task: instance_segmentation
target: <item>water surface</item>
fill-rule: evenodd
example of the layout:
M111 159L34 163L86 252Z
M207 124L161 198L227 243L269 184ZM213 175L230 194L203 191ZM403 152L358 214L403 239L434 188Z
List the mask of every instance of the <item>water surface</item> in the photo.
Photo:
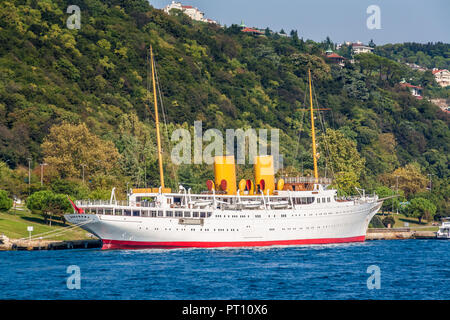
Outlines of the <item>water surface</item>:
M400 240L396 241L367 241L363 243L349 244L254 248L150 250L125 250L103 251L97 249L85 250L37 251L16 251L0 252L0 299L450 299L450 241L426 240ZM79 266L81 275L81 288L70 290L67 286L67 268L72 265ZM380 268L380 289L369 290L367 286L368 273L367 268L373 264Z

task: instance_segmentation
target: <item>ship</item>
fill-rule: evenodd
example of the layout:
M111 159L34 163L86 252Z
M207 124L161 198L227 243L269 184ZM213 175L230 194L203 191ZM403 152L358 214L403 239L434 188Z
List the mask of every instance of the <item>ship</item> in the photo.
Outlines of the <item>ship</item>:
M364 191L356 197L339 197L336 189L331 188L332 180L318 175L311 82L311 73L308 69L314 177L287 177L275 179L273 155L254 156L254 179L243 179L237 183L235 159L233 155L214 156L214 179L206 181L205 192L195 193L181 185L174 191L164 186L163 161L160 134L155 79L155 66L153 52L150 47L151 66L154 100L154 106L160 180L160 186L156 188L132 188L127 191L127 200L117 200L114 187L109 200L79 200L71 201L74 213L64 215L67 221L84 229L102 240L102 249L193 248L255 247L364 242L370 221L380 208L383 201L376 194L366 195Z

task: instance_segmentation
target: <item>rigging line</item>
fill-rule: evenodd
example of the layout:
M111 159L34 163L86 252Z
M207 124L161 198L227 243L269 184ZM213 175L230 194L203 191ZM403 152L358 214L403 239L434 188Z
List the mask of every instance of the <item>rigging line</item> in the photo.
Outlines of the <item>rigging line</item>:
M156 68L156 61L154 61L155 66L154 71L155 69L155 75L158 92L159 96L159 100L161 105L161 109L163 117L164 124L167 141L170 149L172 146L170 138L169 139L168 126L167 120L168 118L168 114L164 106L160 85L160 82L158 72L158 68ZM172 164L171 168L172 174L175 180L175 184L178 185L178 179L174 168Z
M322 129L322 133L323 139L325 143L325 151L326 153L325 158L325 162L326 168L330 167L330 171L331 171L333 178L334 176L334 169L332 165L329 166L328 163L333 160L331 160L331 158L328 141L326 134L326 127L324 119L319 109L318 111L319 117L319 121L321 125ZM317 107L319 105L316 93L314 92L314 96L316 103Z
M301 137L303 129L304 120L305 110L307 109L301 109L301 116L300 127L298 132L297 141L295 152L294 154L298 157L298 154ZM304 167L303 154L303 152L302 151L301 160L301 172L303 176ZM305 89L304 98L304 105L306 105L307 94Z
M60 229L52 230L38 234L32 236L31 238L33 238L48 234L62 232L60 231L65 231L71 229L72 229L79 226L80 225L84 224L82 223L78 224L76 224L72 226L65 227ZM17 240L24 240L29 239L29 237L24 237Z
M303 128L304 115L305 111L303 110L301 110L300 125L297 138L297 142L295 152L295 153L293 154L298 155L299 145L300 145L301 135Z
M59 236L71 230L62 230L62 231L52 234L47 235L43 237L39 237L43 239L44 239L52 237ZM91 222L92 221L87 221L83 223L77 225L77 227Z
M328 161L329 153L327 141L326 136L326 127L324 117L320 111L319 109L318 111L319 123L320 123L322 131L322 135L323 139L325 142L325 153L326 151L325 158L325 164L327 168L328 166ZM314 96L316 104L319 105L316 92L314 92Z
M65 232L80 226L88 222L82 222L84 223L75 224L71 226L62 228L60 229L52 230L38 234L32 236L31 239L33 239L39 237L43 235L48 235L52 233L54 233ZM25 240L29 239L29 237L24 237L17 240ZM53 237L53 234L52 235Z

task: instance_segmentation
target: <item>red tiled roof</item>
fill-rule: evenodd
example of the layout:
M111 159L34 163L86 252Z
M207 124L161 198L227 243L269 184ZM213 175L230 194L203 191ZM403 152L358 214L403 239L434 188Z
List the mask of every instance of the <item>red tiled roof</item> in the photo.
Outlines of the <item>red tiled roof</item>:
M335 53L333 53L326 56L328 58L332 58L347 59Z
M445 69L441 69L443 70L433 70L432 73L433 75L440 72L445 71Z
M412 88L423 89L423 88L419 86L415 86L408 83L401 83L400 85L404 87Z
M182 6L182 8L188 9L189 8L193 8L193 7L188 5L186 6Z
M245 28L240 31L245 32L250 32L261 33L263 32L256 29L245 27L247 28Z

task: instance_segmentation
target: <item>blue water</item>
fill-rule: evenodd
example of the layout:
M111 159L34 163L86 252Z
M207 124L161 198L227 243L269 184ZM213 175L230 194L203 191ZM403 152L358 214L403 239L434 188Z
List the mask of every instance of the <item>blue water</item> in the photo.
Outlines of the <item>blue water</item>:
M404 240L400 241L368 241L364 243L331 245L287 247L224 249L195 249L120 251L83 250L41 251L20 251L0 252L0 299L450 299L450 241L426 240ZM71 265L78 265L81 274L80 289L68 290L67 281L69 275L66 268ZM371 274L367 273L367 268L373 264L380 268L380 289L368 290L367 281Z

